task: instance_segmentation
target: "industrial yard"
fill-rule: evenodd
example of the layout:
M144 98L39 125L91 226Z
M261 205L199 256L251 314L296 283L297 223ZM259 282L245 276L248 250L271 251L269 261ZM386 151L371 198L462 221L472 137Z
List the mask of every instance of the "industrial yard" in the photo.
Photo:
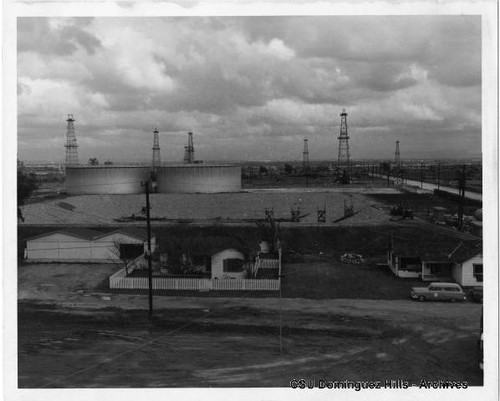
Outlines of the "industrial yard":
M481 152L493 144L484 139L481 122L495 120L483 112L481 84L481 18L465 16L410 17L324 16L229 17L120 19L19 18L18 72L17 237L16 296L17 324L17 389L136 388L296 388L312 383L378 381L388 390L401 381L417 392L429 381L451 382L485 391L491 365L482 358L495 352L490 336L483 351L483 314L489 328L491 293L483 300L483 287L491 289L491 262L483 250L483 214L483 178L491 175ZM81 69L68 68L80 54Z
M424 285L419 278L403 279L394 275L387 254L394 238L416 245L417 255L425 244L442 244L441 253L479 245L482 235L471 224L481 225L481 201L442 191L435 192L385 179L372 164L353 169L349 182L341 182L346 174L323 169L318 173L291 173L269 165L266 174L248 176L248 165L188 164L172 166L68 166L64 185L45 185L22 206L18 232L19 364L19 388L132 387L255 387L287 387L292 379L326 379L372 380L399 379L414 383L435 378L467 382L468 387L484 384L476 349L482 305L468 301L462 304L415 303L408 297L412 287ZM177 288L182 276L168 276L155 261L154 278L172 282L164 288L155 283L153 319L147 319L147 286L111 288L111 279L123 270L124 262L104 263L27 263L25 248L30 240L49 236L93 229L94 234L146 227L149 223L156 237L159 258L185 259L185 252L205 258L219 249L240 243L255 250L263 238L265 224L279 226L279 271L266 276L278 279L276 290L216 290L223 287L204 271L202 287ZM40 247L49 253L66 242L59 240ZM133 281L148 276L144 269L127 274ZM187 146L185 159L193 158ZM461 215L463 229L456 230ZM153 186L143 187L153 177ZM229 279L223 274L221 284ZM119 362L127 357L126 366Z

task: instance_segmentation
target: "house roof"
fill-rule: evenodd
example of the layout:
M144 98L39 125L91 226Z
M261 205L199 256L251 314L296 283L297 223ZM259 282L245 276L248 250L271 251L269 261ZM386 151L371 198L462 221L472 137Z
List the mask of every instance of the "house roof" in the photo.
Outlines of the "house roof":
M412 257L419 258L423 261L432 262L449 262L462 263L474 256L482 252L482 244L474 241L459 241L455 240L443 242L439 241L426 242L422 241L416 242L393 240L393 250L396 255L406 257Z
M83 239L90 240L101 235L100 231L83 228L72 227L74 228L67 228L37 235L26 239L28 241L36 239L50 236L56 234L62 234L74 237Z
M97 237L100 238L105 237L113 234L120 233L128 236L133 237L142 241L147 241L148 238L146 229L144 229L133 227L123 227L125 228L120 228L115 230L106 232L104 233L99 233L101 234ZM151 238L155 237L154 233L151 233Z
M482 254L482 242L474 242L468 241L470 242L465 242L461 243L457 249L452 252L451 256L451 260L456 263L461 263L465 262L473 257L477 255Z
M147 241L147 230L133 227L127 227L105 232L84 228L72 227L41 234L33 237L27 238L27 241L50 236L56 234L62 234L91 241L92 240L105 237L111 235L115 233L121 233L138 239L143 241ZM154 238L154 234L152 234L152 238Z

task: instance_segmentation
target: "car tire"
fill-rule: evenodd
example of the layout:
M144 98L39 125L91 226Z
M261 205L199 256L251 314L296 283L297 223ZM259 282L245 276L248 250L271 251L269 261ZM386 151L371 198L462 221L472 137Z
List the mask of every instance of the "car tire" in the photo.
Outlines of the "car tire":
M427 299L423 296L419 296L418 299L420 302L423 302Z

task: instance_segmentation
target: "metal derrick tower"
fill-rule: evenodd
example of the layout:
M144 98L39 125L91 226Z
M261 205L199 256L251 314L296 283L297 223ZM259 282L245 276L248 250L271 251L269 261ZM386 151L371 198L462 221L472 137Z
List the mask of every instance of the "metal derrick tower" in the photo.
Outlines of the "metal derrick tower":
M400 155L399 141L396 141L395 158L395 164L397 168L400 168L401 164Z
M152 165L155 169L161 165L160 148L159 143L159 138L158 136L159 132L157 128L155 128L153 132L154 134L153 149L152 147L153 152L152 157Z
M67 126L67 138L65 146L66 150L65 165L67 166L74 165L78 165L79 163L77 148L78 148L75 132L73 115L68 113Z
M341 118L340 136L338 138L339 142L338 159L338 166L347 170L349 169L350 161L349 142L349 138L347 128L347 117L348 115L343 108L343 112L340 114Z
M303 170L307 172L309 169L309 159L308 142L308 138L304 138L304 142L303 159Z
M189 131L188 136L188 144L189 145L185 146L184 163L194 163L194 150L193 137L193 133Z

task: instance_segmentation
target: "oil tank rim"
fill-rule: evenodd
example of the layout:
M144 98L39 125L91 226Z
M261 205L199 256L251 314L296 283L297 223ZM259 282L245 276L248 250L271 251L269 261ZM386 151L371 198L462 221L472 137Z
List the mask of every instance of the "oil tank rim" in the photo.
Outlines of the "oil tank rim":
M96 169L128 169L126 168L135 169L148 169L152 168L151 166L147 165L95 165L97 166L89 165L72 165L70 166L66 166L64 167L68 170L77 169L85 170Z
M209 168L231 168L240 167L239 165L231 164L216 164L201 163L197 164L178 164L166 165L162 165L157 168L162 169L170 169L191 168L196 168L200 169Z

